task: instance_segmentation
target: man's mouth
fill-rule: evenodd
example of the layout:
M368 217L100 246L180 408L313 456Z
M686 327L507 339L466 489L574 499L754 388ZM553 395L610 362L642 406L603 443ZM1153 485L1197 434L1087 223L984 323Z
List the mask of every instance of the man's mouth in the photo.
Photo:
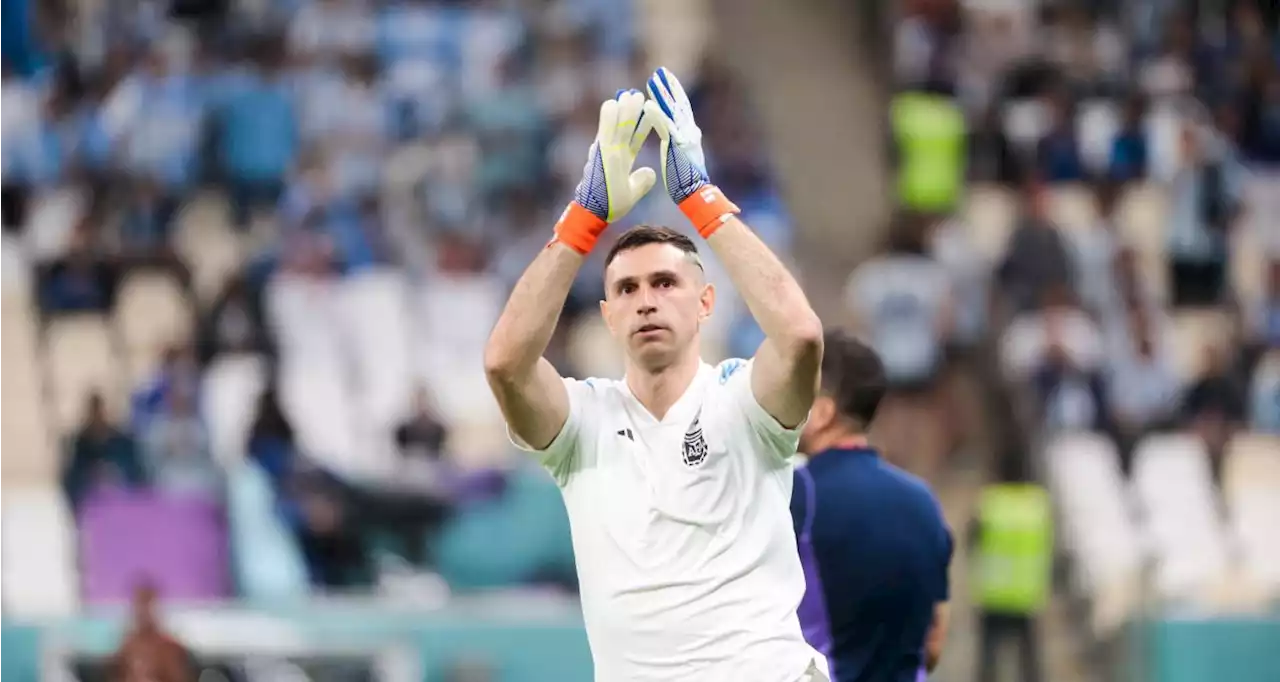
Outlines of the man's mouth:
M638 328L635 333L638 334L646 334L661 331L665 331L667 327L655 324L647 324Z

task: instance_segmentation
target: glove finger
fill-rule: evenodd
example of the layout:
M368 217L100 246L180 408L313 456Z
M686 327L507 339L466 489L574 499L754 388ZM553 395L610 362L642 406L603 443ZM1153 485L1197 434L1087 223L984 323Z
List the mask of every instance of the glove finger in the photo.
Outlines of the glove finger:
M671 120L663 111L660 104L654 100L649 100L645 102L644 109L645 119L652 128L664 142L670 138L670 132L671 128L674 124Z
M604 102L601 106L598 125L597 140L602 144L610 144L615 138L615 132L617 127L618 115L618 100L610 99Z
M635 90L628 90L618 99L618 117L616 135L616 141L629 143L633 134L640 122L645 100L643 94Z
M632 199L637 201L647 194L647 193L656 183L656 173L652 168L646 167L642 167L633 171L630 175L628 179Z
M680 82L670 70L664 67L659 67L656 73L665 87L672 97L672 107L673 111L684 113L691 116L691 105L688 97Z
M630 142L630 149L633 156L637 155L641 152L644 142L650 133L655 127L654 122L656 118L648 113L649 107L647 101L642 107L639 117L639 120L631 137Z
M666 90L658 75L661 72L655 72L648 80L646 86L653 101L657 103L664 115L669 119L674 120L674 112L671 99L670 92Z

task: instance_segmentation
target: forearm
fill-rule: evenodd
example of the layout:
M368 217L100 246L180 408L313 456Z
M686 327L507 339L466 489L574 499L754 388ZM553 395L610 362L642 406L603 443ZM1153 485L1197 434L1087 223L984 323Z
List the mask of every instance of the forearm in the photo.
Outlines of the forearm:
M485 351L485 368L489 374L509 377L524 376L533 371L549 343L574 280L584 260L585 256L557 241L543 249L517 282L489 338Z
M730 218L706 240L725 268L732 282L768 339L785 347L819 342L822 332L820 320L812 308L799 284L777 257L752 231L747 225L735 217Z

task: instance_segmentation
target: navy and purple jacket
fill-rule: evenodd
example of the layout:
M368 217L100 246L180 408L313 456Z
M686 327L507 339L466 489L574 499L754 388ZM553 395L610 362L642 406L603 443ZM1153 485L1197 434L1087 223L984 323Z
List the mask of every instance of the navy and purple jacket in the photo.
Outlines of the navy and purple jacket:
M827 449L796 470L791 507L807 588L798 612L806 640L828 658L833 682L917 682L925 678L924 645L937 603L949 599L948 570L952 552L952 538L934 495L923 481L883 461L872 448Z

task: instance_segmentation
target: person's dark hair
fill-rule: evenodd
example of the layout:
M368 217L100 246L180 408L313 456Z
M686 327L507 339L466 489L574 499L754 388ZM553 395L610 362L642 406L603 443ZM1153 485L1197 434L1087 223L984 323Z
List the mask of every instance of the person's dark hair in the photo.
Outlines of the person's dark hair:
M841 415L856 422L860 429L867 429L875 417L879 406L887 391L887 381L885 369L877 353L871 348L857 339L841 331L828 331L825 336L822 369L822 389L835 403L837 409Z
M294 443L294 434L292 426L281 406L277 386L267 386L259 397L254 422L250 431L249 442L260 439L277 438L290 443Z
M651 244L668 244L686 253L695 255L699 253L694 242L687 236L670 228L662 226L639 225L625 231L617 240L607 253L604 265L606 269L619 254Z

